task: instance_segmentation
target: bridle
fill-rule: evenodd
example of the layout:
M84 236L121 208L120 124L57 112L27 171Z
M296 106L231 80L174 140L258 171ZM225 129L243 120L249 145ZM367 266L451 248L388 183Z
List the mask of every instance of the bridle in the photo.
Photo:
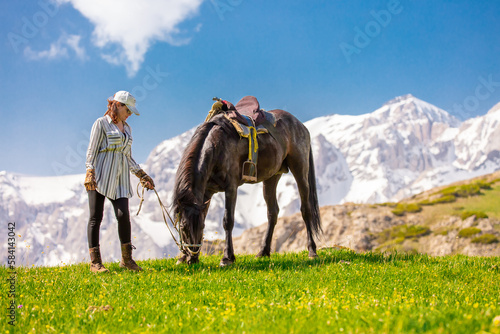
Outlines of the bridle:
M161 208L164 221L173 239L180 251L191 256L196 255L200 253L202 247L203 241L199 244L192 244L185 242L186 236L181 230L180 226L180 222L182 217L180 212L176 215L176 219L173 220L164 204L162 202L156 190L157 189L153 189L158 199L159 204ZM141 201L140 202L138 211L136 215L138 215L142 207L144 201L144 197L145 187L140 183L138 183L137 190L137 194ZM173 228L177 233L179 237L179 242L174 235L172 229L167 221L167 216ZM198 251L192 251L189 247L198 247ZM139 188L140 184L142 187L142 197L139 193Z

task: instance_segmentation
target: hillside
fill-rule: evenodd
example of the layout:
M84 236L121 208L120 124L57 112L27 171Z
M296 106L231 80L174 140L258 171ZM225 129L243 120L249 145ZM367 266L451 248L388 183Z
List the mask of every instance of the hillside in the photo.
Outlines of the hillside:
M389 251L393 250L412 253L425 253L431 255L447 255L458 254L484 256L500 256L500 191L500 170L492 174L435 188L406 199L398 203L364 204L347 203L333 206L325 206L320 209L324 233L318 243L318 247L345 247L358 251ZM300 213L279 219L275 230L272 250L278 252L306 250L306 233L304 224ZM268 224L264 224L244 232L240 237L234 238L235 253L257 254ZM221 240L205 244L205 252L216 253L222 250Z

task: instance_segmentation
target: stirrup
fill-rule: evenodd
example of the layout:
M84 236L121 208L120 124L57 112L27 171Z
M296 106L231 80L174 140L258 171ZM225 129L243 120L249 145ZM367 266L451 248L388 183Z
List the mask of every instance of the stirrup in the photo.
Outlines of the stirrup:
M249 160L243 163L242 170L242 180L246 182L257 182L257 167L255 163Z

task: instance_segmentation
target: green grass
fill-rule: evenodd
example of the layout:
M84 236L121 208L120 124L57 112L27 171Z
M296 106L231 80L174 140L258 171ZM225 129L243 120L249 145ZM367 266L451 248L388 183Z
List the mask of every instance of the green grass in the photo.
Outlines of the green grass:
M422 206L432 206L439 204L453 203L462 198L468 199L467 198L485 194L480 190L492 190L492 184L495 182L488 182L481 180L470 183L461 185L450 186L430 195L434 199L426 198L421 200L416 203L398 203L392 213L398 216L403 216L405 213L418 212L422 211Z
M416 203L398 203L395 208L391 211L394 215L398 216L402 216L406 213L413 213L420 212L422 209L420 205Z
M16 302L23 306L17 310L17 324L14 329L6 324L6 319L2 317L2 332L31 333L236 333L474 333L482 331L500 334L500 328L494 325L493 320L500 312L499 258L457 256L431 257L424 255L388 255L331 250L320 250L318 259L309 260L306 253L273 254L272 258L256 259L252 256L238 256L236 264L227 268L218 268L219 256L202 256L200 264L175 266L175 259L138 261L145 271L138 273L121 270L116 263L107 264L110 274L93 275L86 264L57 267L17 268ZM0 293L1 305L8 305L7 293ZM0 266L1 277L8 277L8 270ZM7 291L6 282L2 278L2 290Z
M440 192L443 196L447 196L452 195L456 197L464 197L475 196L481 194L481 189L491 189L492 182L486 182L481 180L474 182L457 186L451 186L441 190Z
M460 207L463 211L474 212L480 212L485 214L490 218L500 220L500 207L499 203L500 193L500 185L495 185L489 189L483 189L481 195L464 198L456 198L456 202L442 203L438 205L425 206L421 214L423 215L426 224L431 224L442 219L446 216L461 215L460 211L455 210L455 208Z
M441 235L445 236L448 235L449 231L447 228L442 228L440 229L439 229L435 231L434 230L434 234Z
M468 210L461 212L460 216L462 220L464 220L472 216L475 216L477 220L478 219L484 218L488 218L488 215L485 213L481 211L466 211Z
M404 237L395 237L394 239L390 239L385 241L376 248L373 250L376 252L387 251L389 252L398 251L399 245L403 243L405 239Z
M430 205L446 203L452 203L456 201L456 197L453 195L443 195L443 196L434 200L430 202Z
M472 239L471 242L473 243L490 244L494 243L498 243L499 240L498 239L495 235L487 233L484 234L479 236Z
M430 196L435 198L432 200L428 198L419 201L418 204L422 206L431 206L437 204L453 203L462 198L466 198L478 196L485 194L480 190L493 190L492 185L498 181L494 180L490 182L487 182L483 180L479 180L466 184L451 186L445 188L435 193L430 195Z
M407 238L411 238L418 237L426 235L430 233L430 229L428 227L416 225L409 226L405 224L403 225L393 226L393 227L385 230L377 234L377 241L380 243L385 243L394 239L400 240L397 243L403 242Z
M500 219L500 208L498 200L500 195L500 186L496 186L491 189L483 191L483 195L471 197L463 201L464 210L469 211L484 212L490 217Z
M424 226L414 225L409 226L405 224L403 224L385 230L377 234L377 240L380 245L373 250L376 252L388 252L417 253L417 249L415 247L408 245L402 245L406 239L411 239L416 240L416 238L427 235L431 232L429 228Z
M382 203L377 204L380 206L395 207L396 207L397 203L393 202L386 202Z
M458 234L459 237L470 237L481 232L481 229L474 227L470 227L462 229L461 229Z

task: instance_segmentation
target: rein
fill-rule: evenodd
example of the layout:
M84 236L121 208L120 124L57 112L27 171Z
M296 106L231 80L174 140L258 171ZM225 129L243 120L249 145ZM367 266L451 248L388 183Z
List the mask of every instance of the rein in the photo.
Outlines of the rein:
M159 204L162 211L163 218L166 225L173 239L180 251L184 253L188 253L192 256L200 253L202 245L202 243L198 244L189 244L184 242L179 226L181 216L179 212L177 215L175 221L173 220L164 204L162 202L156 190L157 189L153 189L158 199ZM137 188L137 196L141 199L138 211L136 215L139 215L142 205L144 201L144 197L145 187L140 183L138 183ZM171 224L179 236L179 242L174 235L170 226L167 221L167 216L171 223ZM188 247L199 247L198 251L194 252ZM140 184L142 187L142 197L139 193L139 188Z

